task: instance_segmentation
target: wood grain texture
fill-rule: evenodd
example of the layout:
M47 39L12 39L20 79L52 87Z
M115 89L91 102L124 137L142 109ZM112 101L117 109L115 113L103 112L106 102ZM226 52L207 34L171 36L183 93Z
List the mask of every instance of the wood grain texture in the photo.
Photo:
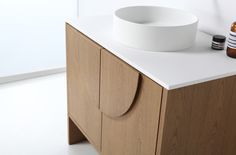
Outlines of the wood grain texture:
M103 113L111 117L118 117L124 115L130 108L134 100L137 91L139 80L139 73L135 70L114 56L104 49L101 53L101 74L100 95L100 101L101 103L100 108Z
M164 90L162 108L161 110L160 127L157 148L157 155L232 155L236 154L236 97L235 93L236 91L236 76L208 82L170 91Z
M99 109L99 92L100 70L100 53L101 47L94 43L88 39L75 29L71 26L67 24L66 26L67 54L67 74L68 96L68 107L69 115L73 117L73 121L78 124L82 132L86 133L87 139L95 146L97 150L100 150L101 138L101 113Z
M73 144L84 141L85 139L86 141L86 138L80 130L70 118L68 116L68 142L70 145Z
M102 138L102 155L155 155L157 135L159 116L160 107L162 91L162 87L161 87L143 75L141 78L141 84L137 95L134 102L135 102L130 110L126 114L122 116L117 118L113 118L103 115Z

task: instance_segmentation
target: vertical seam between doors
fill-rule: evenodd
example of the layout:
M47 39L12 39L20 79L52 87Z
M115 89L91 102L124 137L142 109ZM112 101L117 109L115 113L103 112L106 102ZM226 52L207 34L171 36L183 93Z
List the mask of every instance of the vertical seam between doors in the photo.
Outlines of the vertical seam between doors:
M101 129L100 133L101 131L100 136L101 136L100 139L100 152L102 155L102 138L103 140L102 136L103 137L102 131L103 133L103 114L100 109L101 105L100 106L101 102L101 76L102 64L101 66L102 62L102 52L103 48L100 48L100 62L99 77L99 109L101 113Z
M157 133L156 136L157 134L156 138L157 136L156 140L155 155L157 155L157 148L159 137L160 123L161 122L162 108L163 102L162 104L163 100L164 89L162 86L161 97L159 109L159 116L157 129Z

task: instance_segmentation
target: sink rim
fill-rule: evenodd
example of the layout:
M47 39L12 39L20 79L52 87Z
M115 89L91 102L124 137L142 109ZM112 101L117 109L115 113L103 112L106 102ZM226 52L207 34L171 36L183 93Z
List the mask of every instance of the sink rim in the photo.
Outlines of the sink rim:
M116 19L120 20L129 24L136 25L136 26L160 28L173 28L182 27L198 23L199 21L198 17L192 13L187 11L174 8L165 7L161 6L152 6L145 5L141 6L129 6L120 8L115 11L113 15ZM185 24L167 25L150 25L142 23L137 22L127 19L127 17L122 17L121 13L122 14L126 13L123 11L135 11L130 9L149 9L149 12L151 8L153 12L154 11L166 11L168 10L172 12L170 13L176 12L174 13L178 13L184 16L188 16L189 17L191 21L185 23ZM132 15L131 16L132 18ZM160 18L160 15L159 16Z

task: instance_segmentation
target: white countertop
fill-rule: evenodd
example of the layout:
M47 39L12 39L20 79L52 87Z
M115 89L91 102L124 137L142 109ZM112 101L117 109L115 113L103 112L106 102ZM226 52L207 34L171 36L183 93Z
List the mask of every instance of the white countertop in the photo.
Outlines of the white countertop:
M183 51L167 52L155 52L145 51L128 47L117 42L112 38L112 16L95 16L93 17L85 17L78 19L68 20L68 23L80 31L91 39L99 44L121 59L123 60L145 75L165 88L169 90L183 87L229 76L236 75L236 59L233 59L226 56L225 51L215 51L210 48L211 42L212 37L202 32L198 32L197 39L195 46L189 49Z

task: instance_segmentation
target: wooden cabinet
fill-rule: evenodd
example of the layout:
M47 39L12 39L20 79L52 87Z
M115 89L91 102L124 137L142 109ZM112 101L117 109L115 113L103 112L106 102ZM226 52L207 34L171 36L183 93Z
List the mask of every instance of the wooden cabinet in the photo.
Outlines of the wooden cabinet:
M159 115L162 92L162 87L161 87L126 64L105 50L103 50L101 54L101 85L100 90L101 100L101 111L103 112L102 137L102 155L154 155L155 153L157 136Z
M97 149L100 150L101 138L101 113L99 109L99 92L100 70L100 53L101 47L91 41L82 34L69 25L66 26L67 36L67 64L68 98L68 114L71 120L75 123L90 142L94 144Z
M89 39L71 26L67 24L66 28L67 34L67 70L68 92L68 111L69 143L72 144L78 142L86 138L93 144L100 154L105 155L232 155L236 154L236 111L236 76L216 80L190 86L172 90L167 90L156 83L106 50Z

